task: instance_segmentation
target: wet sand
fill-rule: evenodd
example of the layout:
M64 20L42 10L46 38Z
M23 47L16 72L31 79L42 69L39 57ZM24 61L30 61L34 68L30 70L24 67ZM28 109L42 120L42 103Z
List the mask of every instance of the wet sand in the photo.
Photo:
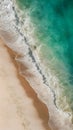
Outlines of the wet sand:
M48 125L49 118L48 114L48 110L45 104L40 101L37 96L37 95L26 80L23 76L19 74L19 71L22 70L26 70L27 68L28 67L24 66L20 63L16 62L15 57L19 55L18 54L14 52L4 44L2 40L0 40L0 83L2 87L3 85L3 94L1 90L0 89L0 93L2 93L2 95L0 94L2 97L0 99L5 97L5 100L0 100L0 106L3 106L4 108L5 109L0 110L0 115L3 115L0 118L2 117L4 119L0 119L0 129L3 130L13 130L11 129L18 130L51 130ZM5 115L3 114L4 112L5 114ZM2 77L1 75L2 73ZM31 74L30 76L32 76ZM5 89L6 87L6 91ZM5 96L6 94L6 98ZM5 107L4 106L5 104ZM7 113L9 114L6 114Z

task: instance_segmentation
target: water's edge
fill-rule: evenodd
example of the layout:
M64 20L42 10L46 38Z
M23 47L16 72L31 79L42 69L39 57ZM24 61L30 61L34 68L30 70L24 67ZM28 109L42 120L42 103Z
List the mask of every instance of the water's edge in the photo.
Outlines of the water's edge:
M40 62L37 57L32 51L30 47L27 39L23 33L21 29L21 27L19 27L20 23L20 19L16 11L17 5L16 8L14 3L13 5L13 1L9 0L8 0L8 4L6 0L5 1L5 6L2 2L0 6L1 10L3 6L3 10L0 11L0 14L4 13L2 11L4 10L7 16L6 15L5 19L2 18L4 17L0 17L0 34L3 39L9 47L20 54L22 54L22 57L20 58L16 58L16 60L20 61L22 63L27 66L28 66L28 72L33 74L34 77L26 77L27 80L35 91L37 92L38 96L47 106L49 110L50 120L49 122L52 127L52 123L54 128L55 125L60 130L72 130L73 125L72 127L70 120L71 122L71 117L66 113L65 113L61 110L58 109L56 105L56 96L53 89L48 85L47 79L45 75L45 72L42 72L42 68ZM12 15L11 17L8 17L8 15L11 15L11 13L9 12L8 11L10 11L12 12ZM65 122L69 123L65 127ZM24 75L26 75L22 73L24 72L19 72ZM9 27L9 22L11 22L10 25ZM55 119L56 117L56 120L52 120ZM6 18L7 21L5 21ZM51 97L50 98L50 99L47 98ZM7 11L8 12L8 13L7 15ZM59 118L60 115L60 120ZM7 8L6 6L7 4ZM4 9L5 7L5 11ZM26 47L26 51L25 49ZM64 120L64 122L62 121ZM58 125L57 123L58 121ZM5 36L6 35L8 36Z

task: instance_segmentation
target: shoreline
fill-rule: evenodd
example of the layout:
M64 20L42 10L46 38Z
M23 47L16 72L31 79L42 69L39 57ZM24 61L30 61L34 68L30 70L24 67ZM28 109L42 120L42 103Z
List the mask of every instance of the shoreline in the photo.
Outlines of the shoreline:
M43 125L46 126L46 130L48 130L48 125L49 126L51 127L49 129L52 130L56 130L54 129L59 130L60 130L59 127L55 126L54 121L53 123L51 116L50 119L50 123L49 120L49 107L47 107L47 103L46 105L44 100L43 102L43 98L41 101L41 97L38 96L40 96L39 93L36 92L33 88L34 87L31 87L29 83L30 83L29 80L27 80L30 75L33 79L33 74L30 74L29 71L27 75L26 72L24 75L23 71L25 70L25 71L29 68L27 66L23 64L20 60L22 56L8 47L9 46L5 45L8 51L8 53L9 53L12 60L12 61L17 69L18 73L17 75L21 82L21 83L27 94L30 98L33 98L34 95L34 102L33 103L34 105L37 109L39 115L41 119L43 118L44 120L43 115L43 113L41 111L42 107L44 108L43 111L43 112L47 112L45 113L44 114L46 120L44 121L43 119ZM61 113L58 113L60 117L62 113L61 114L62 111L58 109L57 108L56 115L58 111L59 112ZM43 105L39 107L41 108L41 109L38 109L37 103L37 101L39 106L39 103ZM28 84L29 87L28 88L26 87ZM29 90L30 92L28 95ZM52 108L53 110L55 109L53 108ZM67 119L66 122L68 122ZM25 80L25 85L24 83ZM66 116L65 114L64 116ZM47 111L44 111L45 110ZM54 118L54 115L53 116Z
M20 46L16 46L18 45L17 43L19 40L20 45L22 41L21 38L21 36L19 35L17 36L20 36L14 44L16 44L15 46L11 45L13 42L11 38L10 40L12 41L10 42L11 44L7 43L7 42L6 40L6 44L9 45L9 47L13 49L13 50L17 52L21 52L26 56L26 58L23 58L24 65L23 63L24 67L25 65L25 62L27 62L27 67L25 67L26 68L28 67L29 68L28 73L28 75L30 70L30 74L32 73L31 77L32 76L36 75L35 76L35 78L33 76L32 79L31 78L27 76L28 82L29 82L31 87L34 88L35 92L36 91L38 97L45 103L47 107L50 111L50 118L51 124L58 125L58 129L61 123L62 126L61 126L63 130L63 125L62 116L65 124L65 118L67 117L68 120L69 116L68 118L65 114L68 114L66 113L65 113L59 110L60 109L56 110L56 109L52 100L53 100L53 93L52 93L50 89L49 91L50 87L49 89L46 85L45 86L42 80L42 77L40 77L37 71L37 69L36 71L34 65L32 66L32 64L35 64L30 59L30 57L33 58L30 56L31 55L27 56L28 54L29 53L24 52L24 54L23 52L25 48L25 45L24 45L24 49L22 49L23 47L22 45ZM14 60L17 60L18 62L22 61L20 60L21 58L17 59ZM37 55L34 55L37 62L38 63L36 56ZM57 119L55 120L57 121L52 121L52 119L54 120L55 117ZM18 30L14 30L15 31L18 33L19 33ZM60 119L60 121L58 121L59 117L60 116L61 116ZM33 63L28 64L29 61ZM12 24L16 21L12 21L14 22L10 24ZM22 74L24 72L21 72L21 76ZM12 30L8 30L8 31L12 31ZM31 66L33 69L32 71ZM11 33L9 32L8 32L9 34ZM20 48L21 46L22 46L22 48ZM59 124L56 123L58 122ZM25 40L24 43L25 44ZM35 85L36 83L36 87ZM50 100L49 98L50 96ZM8 22L9 24L9 21ZM29 49L29 46L28 47ZM17 48L17 51L16 50Z

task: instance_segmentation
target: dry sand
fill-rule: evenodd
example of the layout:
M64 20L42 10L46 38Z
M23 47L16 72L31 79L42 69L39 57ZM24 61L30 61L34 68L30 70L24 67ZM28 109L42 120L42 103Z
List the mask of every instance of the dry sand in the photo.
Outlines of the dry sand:
M48 115L48 110L45 104L40 101L37 96L37 95L26 80L25 78L20 75L19 74L19 67L21 67L21 69L26 69L26 67L22 66L21 65L21 64L16 62L15 60L15 56L18 55L6 46L4 44L2 40L0 38L0 130L50 130L49 126L48 125L49 116Z

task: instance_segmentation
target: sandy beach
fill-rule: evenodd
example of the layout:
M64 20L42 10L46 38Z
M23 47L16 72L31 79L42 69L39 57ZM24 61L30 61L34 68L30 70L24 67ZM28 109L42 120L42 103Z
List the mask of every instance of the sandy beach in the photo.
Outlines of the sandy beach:
M3 130L51 130L48 125L49 116L48 115L48 110L45 104L40 101L37 96L37 95L26 80L26 79L19 74L19 67L23 67L20 69L25 69L27 68L20 65L22 64L20 64L15 61L15 57L17 54L10 49L5 45L1 39L0 40L0 129Z

